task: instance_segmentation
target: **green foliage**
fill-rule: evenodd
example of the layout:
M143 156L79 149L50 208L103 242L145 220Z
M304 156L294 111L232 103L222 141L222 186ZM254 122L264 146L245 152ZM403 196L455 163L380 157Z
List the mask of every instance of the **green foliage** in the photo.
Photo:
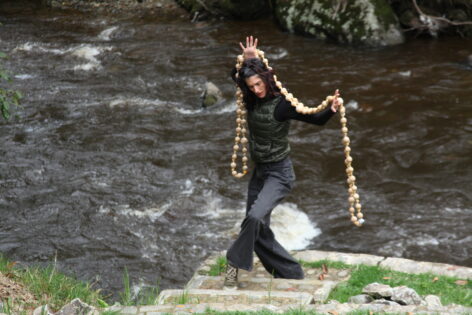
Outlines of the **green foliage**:
M227 263L227 261L226 257L222 256L221 256L217 258L216 264L210 266L210 270L208 273L209 276L218 276L225 271Z
M328 268L339 269L351 269L353 266L341 262L326 260L318 260L320 261L313 262L309 262L299 261L304 267L313 268L322 268L322 265L326 265Z
M120 293L121 303L122 305L129 306L133 305L132 296L130 286L130 281L128 272L126 267L125 267L123 275L123 291L124 292Z
M150 287L142 289L135 298L131 292L131 287L129 275L126 266L123 274L123 292L119 293L121 302L121 304L125 306L151 305L157 305L158 298L160 291L160 286L158 281L156 287Z
M347 302L349 297L362 293L362 288L371 283L376 282L386 284L393 287L405 285L415 290L418 294L423 296L431 294L439 296L443 305L454 303L466 306L472 306L472 284L469 280L465 285L459 285L454 282L460 279L451 277L439 276L430 273L418 274L411 274L389 270L375 266L359 265L348 265L341 262L336 262L325 260L314 262L301 262L305 267L320 268L324 263L328 268L343 269L351 269L351 278L346 282L340 283L330 294L329 299L333 299L342 302Z
M3 83L4 84L11 82L11 79L8 73L2 68L0 63L0 108L1 116L6 120L10 119L11 113L11 106L20 106L20 101L23 96L19 91L12 90L3 87ZM3 59L7 57L5 53L0 52L0 59Z
M15 281L22 284L34 295L41 305L47 304L54 309L59 309L64 305L68 303L75 298L79 298L84 302L90 305L99 306L99 300L103 299L99 290L92 289L90 284L80 281L76 279L57 272L55 265L44 267L34 266L26 268L17 268L14 263L9 262L4 256L0 254L0 272L7 274Z

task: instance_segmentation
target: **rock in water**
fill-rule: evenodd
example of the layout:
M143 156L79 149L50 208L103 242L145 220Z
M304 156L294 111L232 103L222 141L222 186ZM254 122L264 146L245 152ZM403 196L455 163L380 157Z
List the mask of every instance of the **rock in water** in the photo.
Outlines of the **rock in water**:
M205 90L202 95L202 107L208 107L213 105L217 103L223 99L222 94L220 90L216 85L211 82L207 82L205 86Z
M422 299L416 292L416 291L412 289L405 286L401 286L393 288L393 293L391 297L392 300L402 305L418 305L425 304L425 303Z
M393 289L388 285L377 283L371 283L363 288L362 293L365 294L369 295L375 298L387 298L391 297L393 293Z
M337 1L325 0L275 0L275 14L276 18L282 27L292 32L311 35L321 39L327 39L334 40L341 43L358 44L365 44L375 46L380 46L400 44L404 42L404 37L397 18L390 6L386 0L341 0Z

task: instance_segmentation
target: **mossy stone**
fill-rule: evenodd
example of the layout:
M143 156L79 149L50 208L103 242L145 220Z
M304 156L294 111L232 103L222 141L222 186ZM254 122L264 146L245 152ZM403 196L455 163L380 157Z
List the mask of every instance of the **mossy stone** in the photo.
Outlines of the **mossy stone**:
M389 4L384 0L361 0L339 1L335 2L328 0L275 0L275 16L279 23L283 28L292 32L309 35L322 39L330 39L340 43L359 44L365 44L375 46L393 45L405 42L397 19Z

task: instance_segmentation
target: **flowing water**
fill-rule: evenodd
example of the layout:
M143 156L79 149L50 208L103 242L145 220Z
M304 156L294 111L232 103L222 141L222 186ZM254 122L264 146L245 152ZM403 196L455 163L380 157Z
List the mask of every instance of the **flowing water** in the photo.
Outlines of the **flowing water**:
M160 283L161 288L182 287L198 265L212 252L226 249L243 216L248 175L240 181L231 176L229 166L235 123L234 85L228 76L239 49L237 43L247 34L255 34L282 81L299 99L314 106L339 87L346 103L354 168L366 223L361 229L349 222L343 151L338 115L322 127L293 122L290 134L292 154L297 180L295 188L283 204L274 211L274 224L279 238L289 247L367 253L472 266L472 103L472 69L464 63L471 52L471 42L456 38L429 40L418 39L399 46L381 49L343 47L281 32L272 21L192 23L177 14L150 18L123 19L57 11L40 11L0 16L0 50L10 55L3 65L14 75L11 87L24 92L23 108L16 110L17 118L0 123L0 252L23 263L51 263L57 255L58 268L85 280L93 280L109 292L120 291L123 270L126 266L136 287ZM206 81L212 81L223 90L224 101L212 108L201 109L201 95Z

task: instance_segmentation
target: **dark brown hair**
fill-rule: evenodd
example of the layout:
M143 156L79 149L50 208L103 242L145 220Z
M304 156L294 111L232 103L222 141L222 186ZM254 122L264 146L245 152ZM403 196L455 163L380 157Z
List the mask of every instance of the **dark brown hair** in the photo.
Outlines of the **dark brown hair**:
M241 69L237 73L236 77L236 71L233 72L233 78L243 93L243 99L245 103L247 110L252 110L255 104L260 100L249 88L246 83L245 79L255 75L258 75L265 84L267 91L265 98L272 98L276 96L280 95L280 90L276 87L275 82L273 76L275 71L267 69L267 68L259 58L251 58L245 60L242 65Z

